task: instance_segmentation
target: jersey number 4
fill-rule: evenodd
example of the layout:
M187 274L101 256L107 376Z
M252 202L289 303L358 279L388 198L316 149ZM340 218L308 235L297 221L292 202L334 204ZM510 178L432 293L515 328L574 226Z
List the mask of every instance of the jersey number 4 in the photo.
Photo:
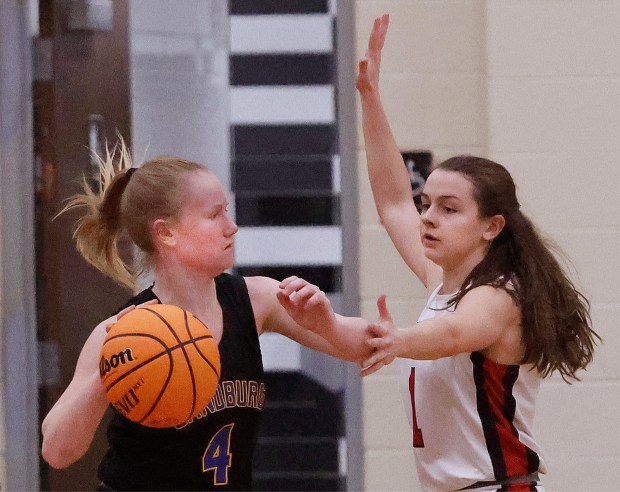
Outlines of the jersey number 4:
M203 455L203 473L214 469L214 485L226 485L228 482L228 470L232 463L232 455L230 452L230 446L231 436L234 425L234 423L223 426L212 438Z
M411 403L412 413L413 439L413 447L422 448L424 447L424 441L422 431L418 426L417 421L415 399L415 367L413 367L410 374L409 379L409 391Z

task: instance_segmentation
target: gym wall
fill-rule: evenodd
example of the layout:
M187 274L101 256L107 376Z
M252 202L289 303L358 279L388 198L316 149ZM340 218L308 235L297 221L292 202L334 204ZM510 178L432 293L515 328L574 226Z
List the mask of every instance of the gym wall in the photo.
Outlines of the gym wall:
M479 154L501 162L513 173L524 210L563 250L573 262L573 278L591 300L594 329L604 338L589 372L582 374L582 381L569 386L556 376L543 383L538 401L535 431L544 451L549 473L541 480L548 491L616 491L620 471L620 416L616 410L620 402L620 336L616 327L620 314L620 194L620 1L494 0L356 0L357 49L359 57L364 54L373 18L387 11L392 17L383 57L382 96L398 143L403 150L431 150L436 162L459 153ZM399 391L397 366L393 365L364 380L363 395L366 491L418 490L411 438ZM358 134L358 172L360 215L360 280L363 316L376 318L376 296L386 292L390 309L398 323L414 323L424 303L424 291L397 254L377 218L369 186L360 127ZM381 253L381 264L373 260Z

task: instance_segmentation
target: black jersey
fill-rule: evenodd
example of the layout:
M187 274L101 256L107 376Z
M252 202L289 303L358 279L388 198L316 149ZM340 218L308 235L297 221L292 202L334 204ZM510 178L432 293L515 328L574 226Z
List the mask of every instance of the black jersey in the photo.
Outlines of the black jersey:
M221 362L221 377L216 393L209 405L192 420L183 426L162 429L145 427L128 420L112 407L114 414L107 433L110 447L99 467L99 479L114 490L251 490L252 455L256 444L260 412L264 404L265 392L262 361L255 320L245 281L241 276L222 274L216 278L217 296L223 312L223 334L219 346ZM157 297L149 287L133 298L127 305L142 303Z

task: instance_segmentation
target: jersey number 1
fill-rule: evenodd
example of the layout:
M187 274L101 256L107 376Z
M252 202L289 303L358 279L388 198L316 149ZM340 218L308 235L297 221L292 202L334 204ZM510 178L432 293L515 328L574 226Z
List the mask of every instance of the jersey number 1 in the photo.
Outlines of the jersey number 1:
M422 448L424 447L424 441L422 431L418 426L417 421L415 399L415 367L413 367L410 374L409 379L409 390L411 403L412 413L413 439L413 447Z
M231 465L232 459L232 455L230 452L230 443L231 435L234 423L224 426L213 436L206 449L203 455L203 473L214 469L214 485L226 485L228 482L228 470Z

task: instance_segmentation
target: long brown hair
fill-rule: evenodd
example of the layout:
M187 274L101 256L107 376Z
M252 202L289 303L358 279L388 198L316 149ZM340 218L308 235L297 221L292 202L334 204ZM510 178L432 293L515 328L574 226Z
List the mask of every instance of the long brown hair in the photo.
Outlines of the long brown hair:
M122 285L133 288L140 267L136 268L119 252L119 244L126 235L144 253L147 263L155 250L150 228L156 218L176 219L181 205L181 176L186 172L207 169L200 164L175 157L159 157L148 161L138 168L133 166L129 151L122 141L112 149L106 148L106 156L93 156L97 159L99 172L99 187L94 192L87 178L83 179L82 192L70 197L59 215L71 209L80 208L84 209L83 215L76 222L73 234L78 251L86 260L100 271Z
M486 218L501 214L506 222L502 231L492 242L484 258L469 274L458 292L450 301L450 305L456 305L467 292L483 284L505 289L520 307L522 319L522 338L525 348L525 352L522 363L532 363L544 378L557 370L564 380L579 379L575 373L580 369L584 369L592 361L594 346L601 337L592 329L588 300L575 286L554 255L561 255L559 249L550 241L543 237L528 217L523 214L516 196L515 184L509 172L501 165L487 159L471 156L457 156L441 163L436 169L460 173L472 183L480 217Z

